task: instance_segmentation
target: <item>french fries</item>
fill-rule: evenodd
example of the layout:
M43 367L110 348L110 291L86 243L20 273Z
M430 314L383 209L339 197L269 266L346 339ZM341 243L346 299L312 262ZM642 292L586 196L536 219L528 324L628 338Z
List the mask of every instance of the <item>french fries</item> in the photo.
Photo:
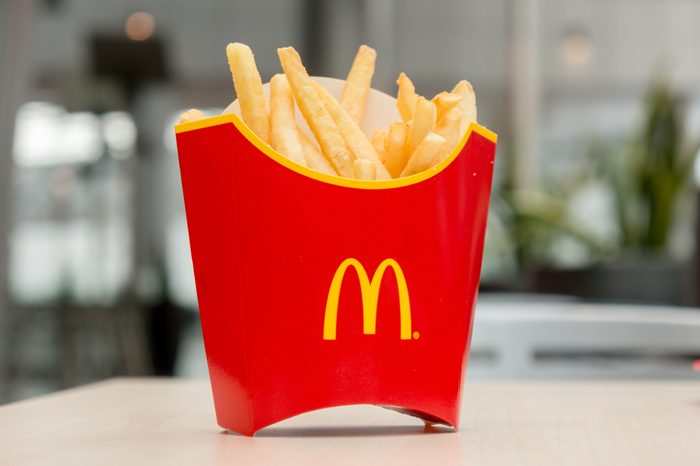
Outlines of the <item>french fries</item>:
M404 122L412 120L416 103L418 97L415 91L415 87L411 81L406 75L405 73L400 73L397 83L398 87L397 100L397 106L400 114Z
M251 50L247 45L239 43L232 43L227 46L226 50L230 68L239 102L243 120L257 136L265 142L270 144L270 122L267 107L263 93L262 82Z
M389 127L385 144L386 158L385 165L394 179L399 177L407 162L410 155L404 151L409 128L409 124L402 122L394 122Z
M376 179L376 165L370 161L365 159L356 159L353 163L354 174L357 179L364 180L372 180Z
M434 97L431 101L435 104L436 108L436 121L439 123L446 114L463 100L466 96L455 93L447 92L441 92Z
M376 51L365 45L359 47L340 95L337 99L324 86L310 78L297 52L292 47L278 48L278 55L284 73L273 76L269 85L269 107L264 94L262 82L251 50L245 44L234 43L227 45L227 55L239 102L242 119L260 138L280 153L298 164L328 175L365 180L384 180L412 175L427 170L446 158L454 151L472 122L477 118L476 98L472 85L466 80L459 81L452 90L438 93L430 100L416 93L415 86L405 73L399 73L396 105L401 119L392 123L387 127L361 128L376 62ZM192 108L181 116L180 123L195 121L205 117L201 111ZM311 137L298 126L296 106L311 130Z
M446 140L445 151L445 157L453 150L460 141L462 133L461 131L461 127L463 119L459 113L460 112L451 111L446 115L445 115L437 126L435 132L441 136Z
M377 179L391 179L390 175L380 160L376 152L367 138L361 130L353 121L331 94L321 85L317 82L312 82L319 97L335 122L337 127L346 143L354 155L354 159L362 159L370 161L376 165L376 175Z
M462 80L453 88L452 93L458 94L464 97L462 101L458 105L459 111L461 112L462 118L461 132L464 133L468 128L471 123L477 121L477 116L476 97L472 86L467 80Z
M418 145L401 174L401 177L409 176L414 174L419 173L432 167L439 162L439 160L445 149L446 141L443 137L433 132L429 132Z
M360 124L364 114L364 110L367 97L371 84L372 77L375 69L376 51L366 45L362 45L358 50L339 100L341 106L356 124Z
M198 109L193 108L184 112L180 117L178 122L179 124L191 122L203 119L205 116L203 112Z
M312 169L330 175L338 176L338 173L323 155L318 147L314 142L310 140L308 136L299 129L298 131L304 150L305 158L308 166Z
M270 126L272 147L293 161L301 165L307 165L304 147L302 143L296 121L294 102L292 92L285 76L281 74L274 75L270 82Z
M407 138L405 150L410 157L420 143L429 132L434 131L436 123L436 111L435 104L419 95L415 103L415 108L413 116L413 120L410 126Z
M387 130L380 127L376 127L373 131L370 141L381 162L384 164L387 156L386 151L386 146Z
M323 103L319 98L312 81L306 71L296 51L290 47L277 49L281 64L301 112L319 142L322 152L341 177L353 177L353 157L333 119Z

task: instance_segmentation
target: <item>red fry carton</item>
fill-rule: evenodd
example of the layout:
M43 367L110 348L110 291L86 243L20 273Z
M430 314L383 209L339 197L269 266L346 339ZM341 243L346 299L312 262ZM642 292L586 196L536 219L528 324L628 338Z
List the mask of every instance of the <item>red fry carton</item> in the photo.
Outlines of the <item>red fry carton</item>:
M235 113L176 126L176 133L189 234L203 333L218 425L246 436L281 420L316 409L351 404L376 404L457 428L462 383L478 287L497 135L474 123L453 153L433 169L410 177L381 181L364 181L328 176L293 163L258 139ZM397 120L394 99L373 90L368 98L366 124L371 127ZM337 96L341 81L318 78Z

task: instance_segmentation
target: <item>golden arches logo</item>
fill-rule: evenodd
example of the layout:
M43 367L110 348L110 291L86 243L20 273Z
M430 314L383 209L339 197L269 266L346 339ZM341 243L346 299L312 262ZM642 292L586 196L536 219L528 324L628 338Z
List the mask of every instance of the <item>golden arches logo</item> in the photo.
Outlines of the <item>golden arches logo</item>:
M410 302L406 279L400 266L394 259L388 258L381 262L371 279L363 266L357 259L348 258L339 265L333 278L329 289L324 318L323 340L336 340L337 318L339 297L344 277L348 268L353 267L358 277L361 291L363 310L363 334L376 334L376 324L378 300L381 285L386 269L392 267L396 278L399 298L400 326L400 337L403 341L412 339Z

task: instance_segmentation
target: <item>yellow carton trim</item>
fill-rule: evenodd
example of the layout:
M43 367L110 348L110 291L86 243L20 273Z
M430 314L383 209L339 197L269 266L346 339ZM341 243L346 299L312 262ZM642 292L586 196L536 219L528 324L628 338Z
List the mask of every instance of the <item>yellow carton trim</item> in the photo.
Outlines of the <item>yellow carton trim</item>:
M218 116L176 125L175 132L180 133L231 123L255 146L266 155L280 164L300 174L316 180L335 185L346 187L364 189L383 189L403 187L418 183L428 179L438 174L448 166L456 159L472 133L474 132L496 144L498 135L486 128L475 123L471 124L461 141L449 156L435 166L420 173L406 177L387 180L361 180L330 175L319 172L293 162L264 142L246 125L237 114L225 114Z

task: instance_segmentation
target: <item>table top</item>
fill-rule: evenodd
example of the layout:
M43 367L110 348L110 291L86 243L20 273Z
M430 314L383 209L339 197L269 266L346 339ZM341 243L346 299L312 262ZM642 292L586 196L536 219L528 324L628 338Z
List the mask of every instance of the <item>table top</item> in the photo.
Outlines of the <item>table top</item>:
M208 382L171 379L117 379L0 407L0 463L11 465L114 465L305 464L405 464L536 465L697 465L700 460L700 382L552 382L520 383L493 382L467 383L463 394L462 427L458 432L442 427L427 427L417 419L373 406L349 406L310 413L279 423L250 438L224 432L216 425Z

